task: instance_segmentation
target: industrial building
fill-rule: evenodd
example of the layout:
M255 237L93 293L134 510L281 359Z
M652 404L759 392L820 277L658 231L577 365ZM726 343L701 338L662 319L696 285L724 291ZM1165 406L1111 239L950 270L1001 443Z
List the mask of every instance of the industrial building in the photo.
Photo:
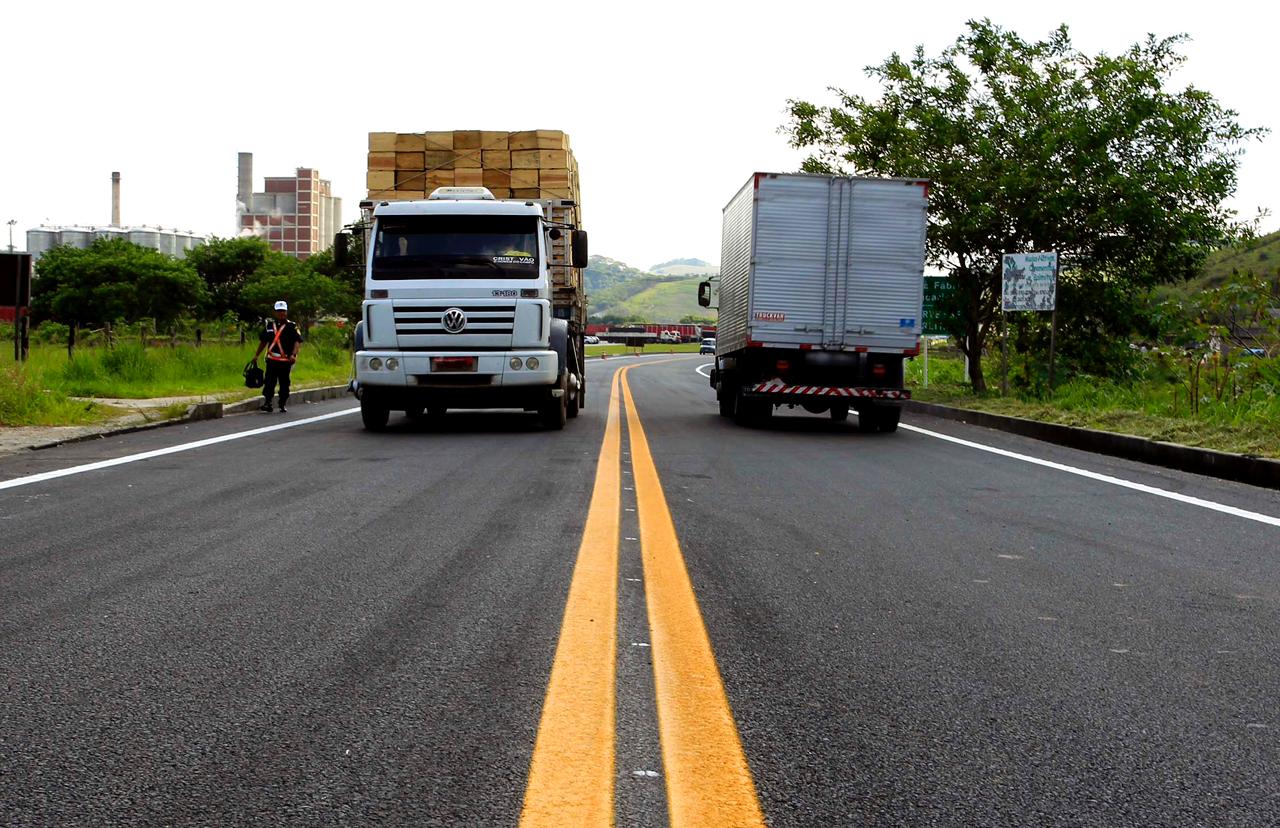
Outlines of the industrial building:
M238 153L237 223L239 235L254 235L266 239L274 250L302 259L331 247L334 236L341 227L341 199L332 196L330 181L321 179L315 169L298 167L293 177L265 177L264 192L253 192L253 165L251 153Z
M111 224L106 226L44 226L26 231L27 251L32 254L33 261L38 261L43 254L54 247L64 245L82 249L87 248L97 239L121 238L140 246L151 248L178 258L184 258L188 251L208 241L208 237L191 232L167 228L144 226L122 226L120 211L120 172L112 172L112 207Z

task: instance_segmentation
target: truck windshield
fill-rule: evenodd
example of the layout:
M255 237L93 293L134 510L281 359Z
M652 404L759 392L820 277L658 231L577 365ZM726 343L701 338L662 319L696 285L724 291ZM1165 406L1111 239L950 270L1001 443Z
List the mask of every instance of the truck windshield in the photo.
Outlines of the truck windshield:
M375 240L371 276L377 280L436 278L491 278L532 279L538 276L537 218L532 216L434 215L430 216L392 216L380 218Z

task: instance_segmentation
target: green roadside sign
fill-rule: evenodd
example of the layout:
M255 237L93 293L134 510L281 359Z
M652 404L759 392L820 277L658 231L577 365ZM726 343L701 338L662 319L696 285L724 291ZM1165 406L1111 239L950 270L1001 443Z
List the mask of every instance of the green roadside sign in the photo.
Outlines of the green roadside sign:
M926 276L924 279L922 335L951 335L952 331L948 325L942 309L947 299L955 290L954 282L948 277Z

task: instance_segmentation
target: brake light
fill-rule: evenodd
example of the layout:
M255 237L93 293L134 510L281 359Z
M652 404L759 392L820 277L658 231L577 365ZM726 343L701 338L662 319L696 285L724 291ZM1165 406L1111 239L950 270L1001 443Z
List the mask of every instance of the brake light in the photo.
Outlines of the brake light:
M387 289L372 289L370 292L370 299L388 299L389 293Z
M789 360L777 360L775 364L776 370L780 372L786 372L790 370L790 364Z
M872 364L871 369L873 376L882 377L886 375L886 367L883 363Z

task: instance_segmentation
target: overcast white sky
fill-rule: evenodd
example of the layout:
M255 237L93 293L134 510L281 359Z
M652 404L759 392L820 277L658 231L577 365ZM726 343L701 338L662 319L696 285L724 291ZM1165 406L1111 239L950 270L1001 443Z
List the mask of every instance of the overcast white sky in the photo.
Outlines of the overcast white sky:
M593 251L644 268L673 257L719 260L720 209L753 170L794 171L801 159L778 132L788 97L830 102L829 86L874 93L861 68L921 43L934 54L959 35L966 19L985 16L1032 39L1065 21L1078 48L1118 52L1147 33L1192 35L1181 80L1208 90L1239 113L1242 124L1280 130L1276 38L1280 4L929 2L870 4L847 2L700 3L448 2L305 3L301 2L45 2L5 4L0 72L7 95L0 145L0 221L17 220L15 242L23 248L26 229L43 224L107 224L110 219L110 171L123 173L122 221L230 236L235 232L236 152L254 153L256 182L309 165L331 180L349 221L363 195L368 131L565 129L582 169L582 204ZM1248 146L1234 207L1250 218L1259 207L1272 211L1262 229L1280 228L1280 133Z

